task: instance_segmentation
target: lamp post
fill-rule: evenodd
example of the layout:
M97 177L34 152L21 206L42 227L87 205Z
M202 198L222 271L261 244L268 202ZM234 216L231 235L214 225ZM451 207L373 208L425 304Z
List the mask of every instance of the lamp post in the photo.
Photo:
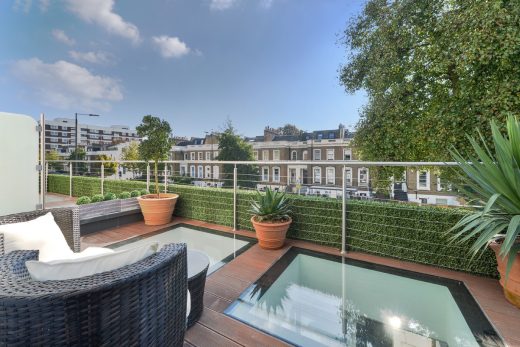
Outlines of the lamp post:
M78 128L78 116L85 116L94 117L98 117L101 115L88 113L75 113L75 129L76 133L75 140L75 152L74 150L75 156L75 160L78 160L78 137L79 137L81 133L79 129ZM74 166L75 170L77 170L77 161Z

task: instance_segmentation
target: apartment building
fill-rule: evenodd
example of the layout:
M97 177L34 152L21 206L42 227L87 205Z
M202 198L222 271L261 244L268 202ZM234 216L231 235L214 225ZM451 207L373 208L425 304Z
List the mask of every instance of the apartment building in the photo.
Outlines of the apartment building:
M84 148L88 151L100 151L104 150L108 147L120 143L139 139L136 131L124 125L113 125L108 127L79 123L76 130L75 119L63 118L57 118L46 122L45 127L45 133L46 151L54 150L64 156L68 156L74 149L76 136L78 136L78 146Z

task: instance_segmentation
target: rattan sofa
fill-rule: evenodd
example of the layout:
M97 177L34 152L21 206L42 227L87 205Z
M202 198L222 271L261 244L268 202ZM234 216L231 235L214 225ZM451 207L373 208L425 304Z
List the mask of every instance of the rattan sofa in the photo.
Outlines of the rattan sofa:
M186 324L187 261L185 244L171 244L165 246L157 253L136 263L115 270L77 279L61 281L31 281L24 261L38 259L38 251L15 251L0 257L0 346L181 346L183 342ZM74 249L79 249L79 239L76 247L75 232L79 236L79 228L75 229L76 222L70 220L61 224L57 221L61 228L65 226L64 234L71 231L72 237L66 239ZM17 217L9 216L0 218L3 222L37 218L32 214ZM56 213L74 219L77 214L72 210L61 209L52 211L56 218Z

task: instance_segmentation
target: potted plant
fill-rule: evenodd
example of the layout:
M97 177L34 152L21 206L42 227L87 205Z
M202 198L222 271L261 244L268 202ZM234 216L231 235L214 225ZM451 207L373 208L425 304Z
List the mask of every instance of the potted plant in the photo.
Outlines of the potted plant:
M286 198L285 193L281 193L267 188L264 195L257 191L257 198L251 201L251 207L250 211L253 215L251 221L256 232L260 247L267 249L278 249L282 247L284 243L287 231L292 221L289 215L291 213L288 199Z
M143 117L142 123L136 129L139 136L143 139L139 145L139 154L142 159L148 161L153 161L154 165L154 178L155 194L148 194L142 195L137 198L143 214L146 225L162 225L170 222L179 194L160 193L158 177L158 169L159 161L167 159L169 153L173 144L173 140L171 134L172 130L168 122L152 115L147 115Z
M501 284L506 298L515 306L520 307L520 182L520 123L515 117L509 117L507 121L507 135L502 135L498 125L492 120L491 125L494 154L484 142L484 138L480 135L481 144L474 138L468 138L475 153L466 158L456 149L451 150L452 155L465 175L461 175L463 191L469 197L474 199L470 202L481 206L460 220L450 231L456 231L452 238L461 242L475 240L471 248L475 255L488 246L495 252Z

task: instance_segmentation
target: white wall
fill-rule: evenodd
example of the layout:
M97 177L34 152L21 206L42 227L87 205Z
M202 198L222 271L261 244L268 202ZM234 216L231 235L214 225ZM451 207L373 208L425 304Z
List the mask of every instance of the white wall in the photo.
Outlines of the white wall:
M39 202L38 175L36 168L38 164L39 137L36 129L37 123L33 118L25 115L0 112L0 215L29 211L34 210Z

